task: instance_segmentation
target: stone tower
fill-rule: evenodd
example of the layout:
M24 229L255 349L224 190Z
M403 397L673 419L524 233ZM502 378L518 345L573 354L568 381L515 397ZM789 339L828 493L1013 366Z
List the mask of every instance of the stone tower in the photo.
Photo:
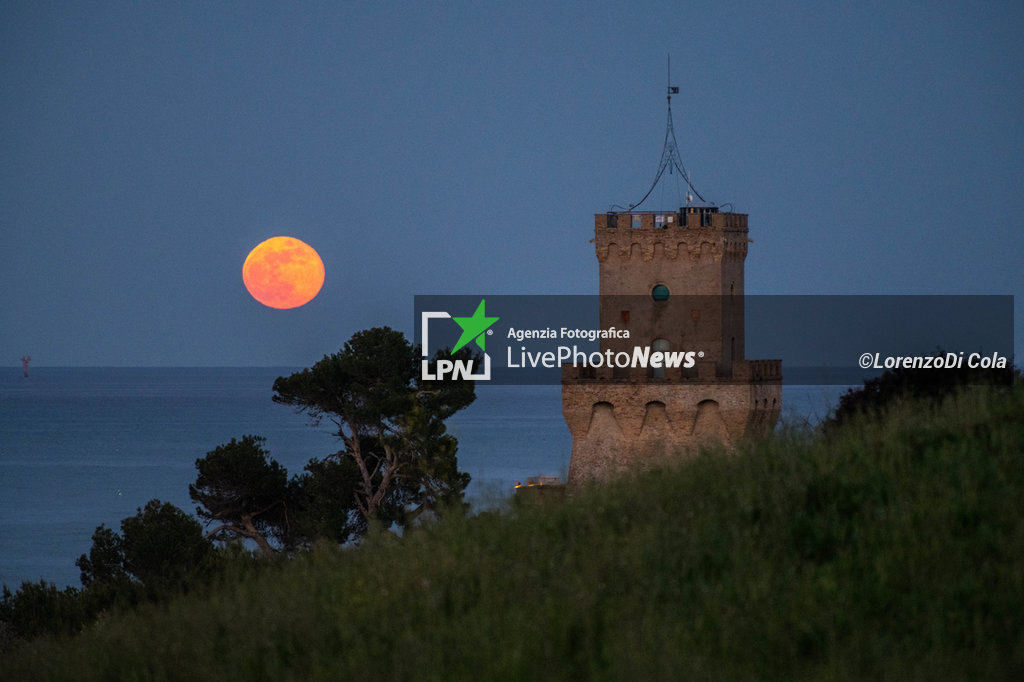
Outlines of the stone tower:
M601 350L626 351L649 345L652 350L694 352L692 366L671 368L563 367L562 407L573 441L568 485L573 486L641 467L657 459L694 454L703 443L719 443L731 448L743 437L768 431L776 424L781 408L781 360L746 360L744 349L744 267L749 241L746 214L722 212L712 204L691 204L672 211L639 211L609 212L595 215L594 241L599 265L600 327L630 330L630 338L603 340ZM690 184L675 147L670 104L674 88L669 89L669 129L656 183L670 162Z

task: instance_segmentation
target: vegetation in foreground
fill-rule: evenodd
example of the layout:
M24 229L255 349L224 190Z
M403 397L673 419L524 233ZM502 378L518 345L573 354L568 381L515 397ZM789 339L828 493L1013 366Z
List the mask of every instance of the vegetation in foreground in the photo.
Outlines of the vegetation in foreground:
M401 538L373 530L357 548L323 547L287 560L241 558L209 587L161 604L106 614L75 637L37 639L15 648L0 663L3 679L417 679L1021 679L1024 671L1024 390L1018 387L967 391L935 403L898 403L881 417L852 419L824 434L786 433L731 455L711 453L672 469L653 471L587 491L558 507L523 507L469 518L454 516L410 530Z

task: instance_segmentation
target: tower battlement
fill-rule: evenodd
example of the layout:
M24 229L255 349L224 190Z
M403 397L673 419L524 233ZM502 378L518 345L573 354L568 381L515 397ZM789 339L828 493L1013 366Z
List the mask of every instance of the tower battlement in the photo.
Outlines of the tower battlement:
M651 261L655 259L673 261L681 259L695 262L704 259L716 261L742 261L746 257L748 245L747 214L719 213L713 208L690 208L681 208L679 213L651 212L611 213L595 214L595 248L597 260L603 264L610 259Z
M747 214L720 212L717 207L702 207L691 206L679 208L678 212L649 211L610 212L595 214L595 231L600 234L600 230L619 230L624 229L657 230L709 229L714 230L747 230Z

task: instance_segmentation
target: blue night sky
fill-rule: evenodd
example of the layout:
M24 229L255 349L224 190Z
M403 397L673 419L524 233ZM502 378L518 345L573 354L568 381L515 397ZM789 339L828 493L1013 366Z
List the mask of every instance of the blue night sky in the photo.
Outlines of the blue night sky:
M625 3L297 3L235 3L5 2L0 10L0 291L0 365L13 366L27 353L36 365L308 366L362 328L387 324L413 334L413 295L441 293L596 294L597 266L591 243L594 213L638 201L653 180L664 136L666 57L671 52L676 135L696 188L708 199L750 215L747 293L840 294L955 293L1015 295L1019 355L1024 301L1024 5L1017 2L722 2L699 4L646 1ZM273 235L293 235L316 248L326 264L326 284L312 304L288 312L266 308L250 298L241 281L241 264L251 247ZM643 208L679 206L673 186Z

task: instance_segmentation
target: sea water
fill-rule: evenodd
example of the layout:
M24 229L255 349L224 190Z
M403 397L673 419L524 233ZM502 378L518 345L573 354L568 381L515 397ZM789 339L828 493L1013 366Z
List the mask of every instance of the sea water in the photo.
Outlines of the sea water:
M24 581L48 580L60 586L80 584L75 559L90 548L92 533L101 523L119 530L120 521L155 498L194 512L187 488L196 478L195 461L217 446L252 433L266 438L265 448L294 475L312 458L321 458L340 449L330 421L313 426L308 416L272 401L274 378L290 374L300 368L36 368L26 379L19 368L0 368L0 583L15 589ZM466 494L476 509L499 506L512 494L514 483L536 475L567 476L571 439L561 413L560 386L479 386L475 403L448 420L449 431L459 439L459 467L473 478ZM819 421L835 403L843 387L783 387L784 418L793 421Z

